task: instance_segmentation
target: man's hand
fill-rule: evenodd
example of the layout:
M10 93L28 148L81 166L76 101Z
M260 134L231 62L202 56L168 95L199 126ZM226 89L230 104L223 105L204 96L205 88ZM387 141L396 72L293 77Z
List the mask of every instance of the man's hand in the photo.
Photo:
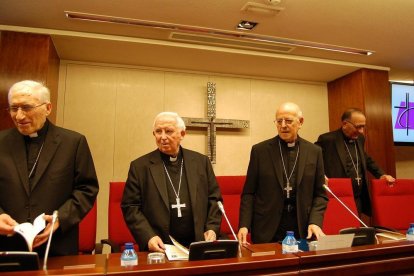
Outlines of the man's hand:
M0 234L3 235L12 235L14 232L14 226L18 223L7 214L3 213L4 214L0 214Z
M212 230L206 230L208 231L204 232L204 237L205 241L215 241L216 239L216 235L214 231Z
M163 242L159 236L154 236L148 241L148 245L149 251L160 252L164 253L165 251L165 247Z
M248 229L245 227L241 227L243 228L240 228L237 235L239 242L240 243L243 245L248 245L249 243L248 244L247 239Z
M325 234L324 234L319 226L315 224L310 224L308 227L308 234L307 239L309 239L313 236L311 235L315 235L316 239L318 239L322 236L325 236Z
M395 181L395 178L390 175L387 175L385 174L381 176L380 179L385 179L389 186L390 184L390 186L394 185Z
M52 224L53 216L51 215L44 215L44 219L47 223L47 224L43 232L35 237L33 244L33 248L35 248L41 245L47 241L49 237L51 231L54 232L58 229L60 225L58 219L56 219L53 229L52 228Z

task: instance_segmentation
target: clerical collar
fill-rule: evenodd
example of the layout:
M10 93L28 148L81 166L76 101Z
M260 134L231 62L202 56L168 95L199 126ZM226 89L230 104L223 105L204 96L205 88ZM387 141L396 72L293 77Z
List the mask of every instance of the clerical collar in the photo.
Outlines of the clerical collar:
M182 159L182 157L181 150L180 150L177 155L176 157L171 156L160 151L161 155L162 158L164 162L172 163L173 164L178 163L176 162Z
M346 143L351 144L355 143L355 140L348 137L342 132L344 140Z
M50 121L46 120L42 128L36 132L32 133L28 135L25 135L25 138L29 140L34 139L36 139L43 138L47 132L49 124L49 122Z
M297 140L289 143L289 142L284 141L284 140L279 137L279 139L283 145L284 145L289 148L291 148L295 147L296 143L298 142Z

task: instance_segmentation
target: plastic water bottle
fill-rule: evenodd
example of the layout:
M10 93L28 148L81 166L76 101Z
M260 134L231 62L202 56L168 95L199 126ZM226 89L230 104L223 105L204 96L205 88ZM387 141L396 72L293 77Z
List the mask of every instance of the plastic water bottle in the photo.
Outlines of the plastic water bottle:
M414 241L414 223L410 223L410 225L407 231L406 236L407 240L412 241Z
M133 243L125 243L125 248L121 255L121 266L131 266L138 265L138 257L134 249Z
M294 253L298 252L298 244L294 236L294 232L292 231L287 231L286 236L282 242L282 253L285 254L290 253Z

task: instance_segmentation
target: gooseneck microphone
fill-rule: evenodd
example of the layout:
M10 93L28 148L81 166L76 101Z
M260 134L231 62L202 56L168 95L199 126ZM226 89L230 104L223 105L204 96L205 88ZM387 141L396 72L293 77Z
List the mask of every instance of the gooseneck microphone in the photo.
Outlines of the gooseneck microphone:
M342 204L349 212L350 213L365 227L368 228L368 227L356 214L341 201L332 191L325 183L323 186L325 190L329 192L334 198L338 200L338 202Z
M218 201L217 203L220 210L225 218L228 225L230 229L235 240L238 241L238 239L228 219L225 212L224 207L221 201ZM241 252L240 242L239 244L239 257L242 257Z
M225 218L228 225L230 229L235 240L238 240L237 236L236 236L234 231L227 217L225 212L224 207L221 201L218 201L217 203L220 210Z
M362 231L358 228L350 228L341 230L340 233L344 234L347 233L353 233L355 234L354 238L352 246L353 245L361 245L365 244L374 243L374 238L377 244L378 243L379 243L378 239L376 235L376 230L374 227L370 227L365 224L353 211L340 200L326 184L323 184L324 189L330 193L339 203L345 207L347 211L355 217L365 228L361 228L365 230L363 231Z
M48 240L45 253L43 266L43 270L47 270L47 264L48 256L50 248L52 237L53 233L54 225L58 217L58 212L59 211L55 210L52 215L52 218L51 231L50 231Z

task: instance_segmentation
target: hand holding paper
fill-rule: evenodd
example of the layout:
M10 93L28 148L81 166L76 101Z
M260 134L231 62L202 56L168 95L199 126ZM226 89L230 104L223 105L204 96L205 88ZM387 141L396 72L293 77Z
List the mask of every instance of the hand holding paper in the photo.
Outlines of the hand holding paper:
M28 222L19 224L14 227L14 231L19 234L25 239L28 246L28 250L31 252L33 249L33 242L37 234L41 232L46 227L46 223L44 219L44 213L42 213L34 220L33 224L32 224Z
M18 223L7 214L3 213L4 214L0 214L0 235L10 235L14 233L14 226Z
M47 241L49 237L51 231L56 231L56 230L59 226L59 219L58 221L56 217L56 220L52 230L52 227L53 215L44 215L44 220L48 223L46 226L45 230L40 234L35 237L33 244L33 248L35 248L41 245Z

